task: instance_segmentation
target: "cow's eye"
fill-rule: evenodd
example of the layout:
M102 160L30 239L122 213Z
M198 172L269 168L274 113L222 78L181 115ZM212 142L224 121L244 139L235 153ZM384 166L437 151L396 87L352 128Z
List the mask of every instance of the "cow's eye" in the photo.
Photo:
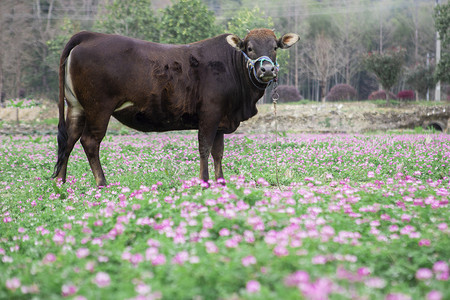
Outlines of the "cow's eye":
M248 47L248 52L252 52L254 50L250 47Z

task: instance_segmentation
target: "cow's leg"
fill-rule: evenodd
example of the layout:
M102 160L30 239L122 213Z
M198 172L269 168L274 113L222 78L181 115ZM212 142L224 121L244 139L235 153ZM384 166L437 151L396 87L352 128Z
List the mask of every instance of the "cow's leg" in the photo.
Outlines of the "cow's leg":
M216 134L213 144L211 152L214 162L215 177L216 181L221 178L223 178L222 162L224 147L224 133L220 131L219 130Z
M200 158L200 177L203 181L208 182L209 178L208 165L208 161L217 131L217 124L212 124L209 122L201 122L198 133L199 148Z
M59 170L55 177L56 179L60 179L64 183L66 180L67 167L69 158L75 144L79 139L82 133L85 123L85 115L83 110L79 108L74 108L69 106L67 110L66 124L67 136L64 152L62 157L58 157L57 165L60 166Z
M97 186L101 187L107 185L103 170L101 165L99 156L100 144L106 133L107 127L111 114L103 112L100 112L99 114L91 116L86 118L86 124L81 136L81 142L87 157L96 182Z

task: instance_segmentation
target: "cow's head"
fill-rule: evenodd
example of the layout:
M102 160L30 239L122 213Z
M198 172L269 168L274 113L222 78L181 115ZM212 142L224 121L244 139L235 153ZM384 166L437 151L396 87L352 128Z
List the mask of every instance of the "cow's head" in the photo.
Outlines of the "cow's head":
M282 36L281 38L277 39L273 30L267 29L254 29L248 33L244 40L242 40L237 36L232 34L227 36L227 42L236 49L243 52L250 60L253 65L254 71L254 75L258 81L265 83L269 82L277 77L278 69L276 62L276 53L277 49L286 49L290 47L299 40L299 36L293 33L289 33Z

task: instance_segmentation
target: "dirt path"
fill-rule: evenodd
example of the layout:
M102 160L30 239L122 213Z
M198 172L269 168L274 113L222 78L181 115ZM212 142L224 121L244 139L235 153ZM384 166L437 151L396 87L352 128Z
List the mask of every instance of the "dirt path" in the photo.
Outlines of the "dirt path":
M277 104L277 114L278 130L287 132L300 133L327 132L358 133L399 129L412 129L423 126L433 126L444 131L449 127L450 111L450 103L441 103L437 105L426 106L413 104L391 107L380 107L374 104L366 102L352 102L350 103L314 103L302 105L282 104ZM45 103L38 107L17 109L13 108L0 108L0 134L56 134L57 126L58 111L56 103ZM258 105L259 112L256 116L242 123L236 133L258 132L262 133L274 131L275 121L272 105ZM110 130L119 132L122 128L126 128L113 119L110 125ZM17 117L20 122L17 126ZM134 130L128 129L130 133Z

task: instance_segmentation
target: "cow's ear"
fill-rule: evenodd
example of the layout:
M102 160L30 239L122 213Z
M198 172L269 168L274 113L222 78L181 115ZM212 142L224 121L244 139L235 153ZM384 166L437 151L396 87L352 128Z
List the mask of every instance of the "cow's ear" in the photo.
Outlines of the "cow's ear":
M282 49L286 49L290 47L300 40L300 36L294 33L289 33L284 35L278 40L278 47Z
M231 34L226 37L227 42L233 47L238 50L243 50L244 48L244 43L237 35Z

